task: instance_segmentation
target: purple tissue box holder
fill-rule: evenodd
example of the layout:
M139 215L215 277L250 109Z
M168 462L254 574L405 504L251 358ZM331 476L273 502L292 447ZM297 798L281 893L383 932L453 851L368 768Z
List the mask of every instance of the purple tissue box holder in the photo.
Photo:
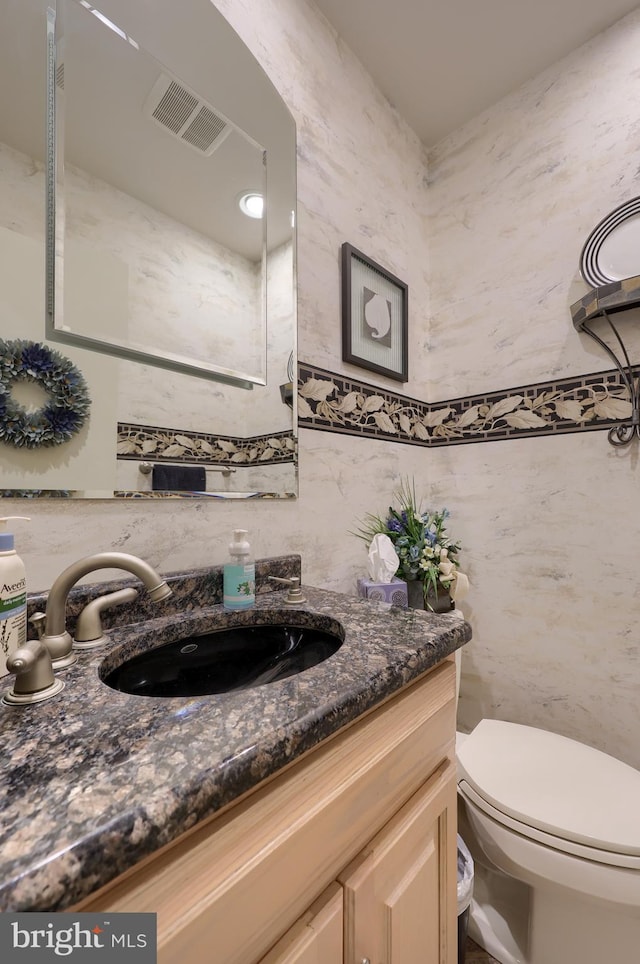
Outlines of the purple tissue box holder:
M372 600L384 601L400 608L408 608L408 594L406 582L394 576L390 583L383 583L375 582L367 578L362 577L357 580L357 590L359 596Z

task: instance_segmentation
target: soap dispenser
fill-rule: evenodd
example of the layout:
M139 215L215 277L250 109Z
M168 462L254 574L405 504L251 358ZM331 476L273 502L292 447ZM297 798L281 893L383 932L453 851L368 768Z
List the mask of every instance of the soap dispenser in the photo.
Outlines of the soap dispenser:
M9 674L6 663L8 657L26 643L27 615L27 596L25 567L14 547L14 536L11 532L0 531L0 678ZM9 521L17 519L30 521L29 517L12 517L0 517L0 529L4 529Z
M242 610L251 608L255 603L255 564L251 557L251 548L247 540L248 530L238 529L233 531L233 539L229 546L230 561L224 565L223 574L223 604L225 609L232 610Z

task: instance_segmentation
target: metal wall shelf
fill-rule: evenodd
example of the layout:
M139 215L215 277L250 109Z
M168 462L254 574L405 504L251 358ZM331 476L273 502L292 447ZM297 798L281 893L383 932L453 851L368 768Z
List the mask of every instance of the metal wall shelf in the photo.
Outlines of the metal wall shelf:
M640 306L640 275L593 288L578 301L573 304L570 309L574 327L579 331L583 330L584 324L594 318Z
M611 428L608 434L609 442L615 446L623 446L629 444L636 435L640 439L640 381L634 378L634 371L627 351L619 333L609 316L614 313L640 306L640 276L635 276L593 288L581 299L570 307L574 327L580 332L584 332L600 345L613 361L629 394L631 409L631 418ZM590 327L589 322L601 318L607 322L617 341L624 360L620 360L611 347Z

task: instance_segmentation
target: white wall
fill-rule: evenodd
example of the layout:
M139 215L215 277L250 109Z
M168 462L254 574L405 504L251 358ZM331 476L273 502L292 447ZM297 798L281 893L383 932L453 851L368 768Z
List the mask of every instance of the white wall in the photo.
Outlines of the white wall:
M604 352L572 327L569 306L588 289L578 276L579 253L591 229L613 208L640 193L640 75L637 58L640 36L639 9L439 144L429 157L429 221L431 264L432 400L612 368ZM465 545L473 591L465 608L474 627L474 642L464 650L460 724L468 729L484 715L530 723L587 741L639 767L638 696L640 689L639 471L637 441L626 451L613 450L602 431L469 445L434 450L429 459L435 501L448 504L456 521L456 533ZM640 360L640 312L615 316L636 360Z

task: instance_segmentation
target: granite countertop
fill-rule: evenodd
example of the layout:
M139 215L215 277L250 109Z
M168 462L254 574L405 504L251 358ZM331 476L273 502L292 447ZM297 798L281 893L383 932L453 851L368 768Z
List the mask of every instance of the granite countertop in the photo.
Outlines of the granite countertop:
M304 586L307 601L299 609L338 620L346 635L340 650L324 662L296 676L255 688L214 696L154 698L127 695L108 688L98 675L106 655L112 663L118 646L132 653L175 636L178 619L182 636L202 632L227 615L220 604L206 605L219 591L219 570L204 580L208 597L187 605L184 592L181 612L123 624L109 630L112 643L96 652L79 653L77 663L59 674L66 681L64 691L45 703L19 707L0 706L3 751L0 769L0 911L60 911L68 908L235 799L429 669L471 638L471 627L456 614L436 615ZM292 624L296 608L284 606L285 591L273 591L271 582L257 597L253 618L279 611ZM282 564L272 569L279 575L296 570ZM0 694L11 686L11 678L3 679Z

